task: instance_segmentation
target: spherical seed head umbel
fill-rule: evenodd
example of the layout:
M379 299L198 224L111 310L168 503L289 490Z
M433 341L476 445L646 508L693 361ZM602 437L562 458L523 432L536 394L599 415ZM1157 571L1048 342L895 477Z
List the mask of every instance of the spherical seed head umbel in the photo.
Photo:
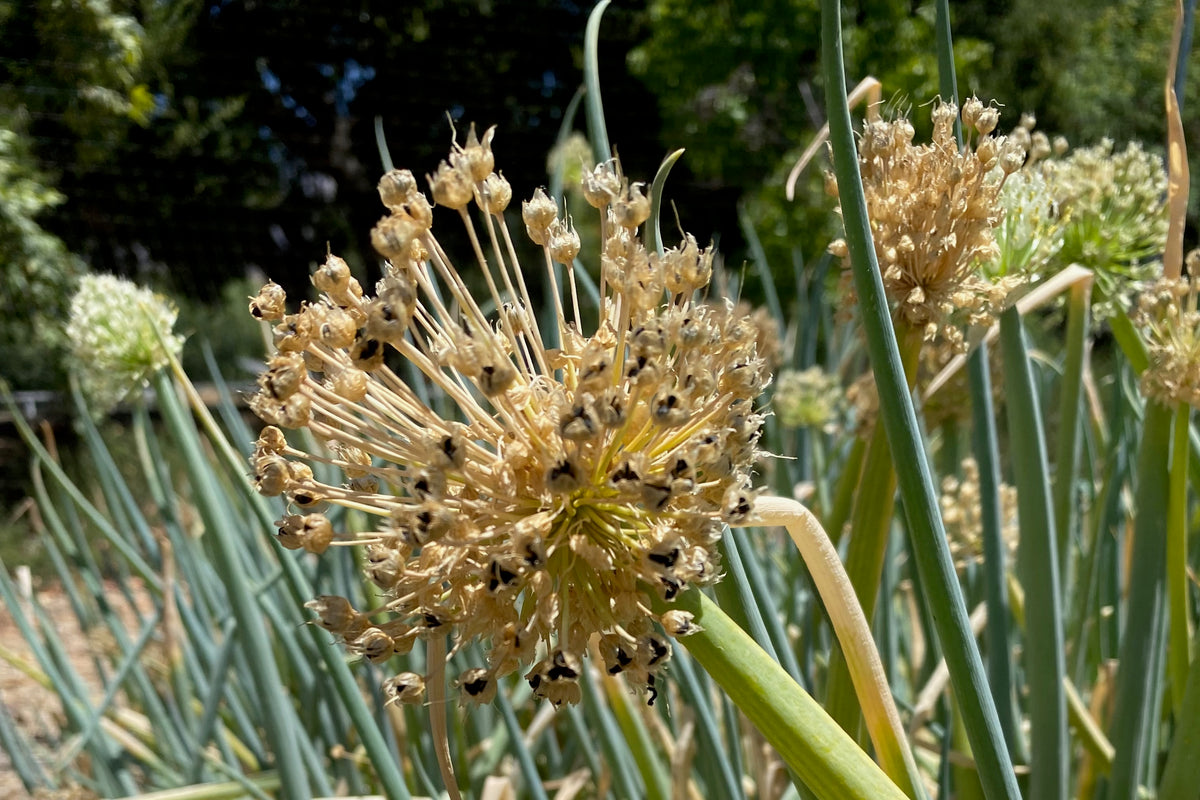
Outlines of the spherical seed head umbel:
M380 662L424 636L452 634L456 648L478 640L488 656L456 680L465 701L491 699L498 678L521 669L537 695L556 704L577 702L582 664L594 636L608 673L623 673L653 701L656 676L671 654L666 634L683 636L697 628L687 615L656 616L650 594L669 601L689 586L712 582L720 573L715 546L725 523L743 520L752 506L751 476L763 417L754 404L770 379L757 325L731 304L697 301L711 274L713 253L690 238L663 254L645 252L635 224L646 196L635 186L610 187L614 199L635 207L606 217L599 264L607 285L593 333L587 336L574 285L549 287L554 335L534 312L526 272L518 261L503 203L497 205L490 132L456 149L434 180L465 224L490 302L477 302L435 236L411 173L391 173L379 187L390 214L374 229L373 240L388 264L372 298L352 281L281 320L275 330L279 349L252 405L268 424L255 449L255 480L262 493L285 496L300 512L279 523L285 546L313 551L355 541L366 548L367 576L388 595L389 622L367 628L363 614L327 598L313 606L321 623L367 659ZM556 203L539 190L516 222L543 250L539 272L553 282L553 261L572 261L579 246L571 228L558 219ZM330 502L376 514L376 530L329 540L318 509ZM277 427L306 427L330 452L308 453L290 446ZM318 482L306 462L332 462L346 475L341 485ZM444 417L421 400L428 390L443 392L455 412ZM420 700L411 675L388 689L397 700ZM405 359L422 375L420 391L390 367ZM353 337L323 334L334 317L354 321ZM457 204L465 178L483 224Z
M964 135L968 145L960 149L953 128L959 112L955 104L939 103L932 108L933 136L929 144L913 144L914 127L905 119L868 122L859 141L859 161L878 263L896 316L913 327L926 330L929 339L941 334L954 341L962 340L957 325L964 321L974 324L984 323L1013 287L1012 282L989 283L978 275L980 265L996 257L994 229L1003 216L999 196L1005 177L1023 164L1025 152L1014 140L991 135L997 122L995 113L973 98L964 107ZM829 248L836 255L846 256L846 245L840 239ZM848 275L843 287L852 292Z
M1177 279L1162 278L1147 287L1139 298L1133 320L1145 334L1148 363L1140 378L1142 394L1168 407L1185 404L1200 408L1200 282L1196 270L1200 265L1200 253L1193 251L1188 257L1189 276Z

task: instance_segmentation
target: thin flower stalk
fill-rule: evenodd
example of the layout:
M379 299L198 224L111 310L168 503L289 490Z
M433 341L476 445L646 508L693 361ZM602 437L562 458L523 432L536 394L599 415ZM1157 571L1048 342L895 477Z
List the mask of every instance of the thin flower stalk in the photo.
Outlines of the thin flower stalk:
M884 772L797 683L712 601L699 591L689 589L669 605L656 600L656 607L665 611L672 608L690 613L702 630L684 640L683 645L762 734L815 797L825 800L898 800L908 797Z
M995 229L1002 218L1000 199L1005 179L1020 167L1025 153L1018 143L994 133L1000 117L998 111L973 98L960 110L952 103L938 103L933 110L933 138L927 145L913 142L914 128L906 119L868 121L859 139L858 162L876 258L889 304L909 391L914 387L924 342L938 342L960 351L964 346L961 325L987 323L1023 278L1011 275L989 280L981 275L979 265L996 257ZM896 478L884 428L876 428L868 453L866 474L873 492L861 494L853 513L847 568L868 617L873 614L891 526ZM858 717L842 663L836 656L831 667L829 701L832 714L851 730ZM847 241L838 239L829 248L849 265ZM843 273L843 289L852 297L856 295L852 271ZM967 146L961 148L955 132L960 119L967 130ZM838 195L838 185L831 174L826 182L830 192Z
M1133 320L1144 333L1148 365L1139 378L1143 394L1172 411L1172 430L1168 472L1170 484L1166 523L1166 585L1169 619L1168 673L1172 689L1173 709L1177 715L1182 712L1186 683L1192 656L1193 629L1188 585L1187 521L1189 462L1191 452L1189 440L1191 409L1200 405L1200 282L1195 276L1200 266L1200 253L1194 252L1188 255L1189 278L1163 278L1151 285L1140 298Z
M894 515L894 497L897 485L897 478L884 427L876 424L871 432L851 509L849 532L850 538L846 553L846 571L866 618L873 619ZM860 706L844 653L835 650L830 659L826 704L832 716L849 732L857 729L860 716ZM911 388L916 378L916 360L919 355L920 338L919 334L906 338L903 350L907 385ZM862 487L871 487L871 492L863 492Z
M932 111L934 130L930 144L913 143L913 126L906 119L867 121L859 140L858 159L874 249L890 305L908 390L915 385L923 342L942 341L959 350L964 346L960 324L984 325L1023 278L1009 275L990 281L979 274L979 264L996 257L995 227L1002 219L1001 195L1005 179L1020 167L1025 155L1019 144L994 133L1001 114L973 98L962 109L961 118L968 130L968 146L961 148L954 132L961 114L953 103L938 103ZM868 616L873 614L892 515L895 475L888 466L870 470L871 463L891 464L886 437L881 427L872 438L868 459L869 475L877 475L870 497L859 502L854 513L847 567ZM829 250L847 260L850 253L845 240L835 241ZM854 297L852 271L844 271L844 289ZM831 701L840 709L845 692L835 690ZM831 174L826 182L830 192L838 195L838 185ZM841 687L840 670L834 669L833 688Z
M845 94L846 90L841 35L841 8L837 0L822 0L822 62L834 160L847 237L847 248L852 264L871 360L880 389L881 413L895 461L908 465L898 479L909 523L916 563L929 604L935 611L934 620L987 797L1016 800L1020 794L991 696L976 687L987 685L983 665L969 626L964 599L958 585L937 506L932 478L922 445L912 401L905 387L904 373L874 247Z

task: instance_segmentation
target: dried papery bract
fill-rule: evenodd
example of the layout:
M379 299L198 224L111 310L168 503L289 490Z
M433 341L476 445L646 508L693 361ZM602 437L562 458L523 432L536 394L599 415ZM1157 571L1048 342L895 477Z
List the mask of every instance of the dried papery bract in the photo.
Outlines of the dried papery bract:
M867 122L860 138L859 161L878 263L897 318L931 338L943 336L961 345L960 323L979 324L988 320L1020 279L1004 278L992 283L979 276L979 265L996 257L993 230L1003 216L999 198L1005 177L1022 167L1026 150L1015 140L993 134L999 114L974 98L963 104L963 127L967 145L959 149L953 127L959 111L953 104L937 103L932 110L933 134L930 144L913 144L914 127L906 119ZM847 256L845 245L840 239L829 248L836 255ZM836 184L827 180L827 186L836 193ZM848 277L844 289L853 292Z
M313 276L322 297L286 315L278 288L270 284L251 305L259 317L274 320L277 350L251 404L267 423L254 456L255 481L263 494L284 495L298 509L279 522L284 546L318 552L328 546L356 542L366 548L367 576L389 599L384 609L390 620L367 627L361 612L325 597L312 608L349 649L374 662L408 649L415 638L451 635L455 651L476 640L487 656L454 681L465 701L488 701L502 676L521 670L537 696L557 704L577 702L589 638L598 635L607 673L623 673L653 701L656 677L670 656L669 638L696 630L689 617L653 614L649 592L665 599L718 577L716 543L726 522L744 520L754 502L751 479L763 417L754 404L770 378L761 346L771 338L734 305L697 302L712 273L712 253L690 237L661 256L646 251L637 230L650 212L645 191L606 163L584 177L584 190L603 216L599 264L605 279L598 326L585 337L570 268L567 287L550 286L558 336L542 336L533 300L537 276L554 281L554 262L572 264L581 248L572 224L541 189L522 204L520 220L505 218L512 190L493 169L492 130L459 146L429 179L433 198L465 222L474 263L489 296L478 302L432 230L434 214L411 173L399 169L383 177L379 194L389 212L372 231L372 242L388 263L371 297L332 254ZM330 536L317 505L336 504L373 514L380 522L371 532ZM456 408L452 416L437 414L391 364L406 360ZM328 450L307 453L288 444L278 427L306 427ZM419 702L425 684L410 674L389 681L389 698ZM522 230L544 253L535 269L522 268L514 235ZM320 483L307 465L317 460L342 468L344 483Z

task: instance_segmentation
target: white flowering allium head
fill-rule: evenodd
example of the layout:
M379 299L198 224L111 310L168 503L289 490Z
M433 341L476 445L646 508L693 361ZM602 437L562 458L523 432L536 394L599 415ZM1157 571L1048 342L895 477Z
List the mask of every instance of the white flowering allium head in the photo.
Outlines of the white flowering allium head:
M97 413L106 413L133 392L140 389L155 371L167 365L170 353L179 355L184 338L171 332L177 317L177 309L168 299L125 279L110 275L88 275L83 277L71 303L67 333L70 344L71 367L79 375L81 388Z

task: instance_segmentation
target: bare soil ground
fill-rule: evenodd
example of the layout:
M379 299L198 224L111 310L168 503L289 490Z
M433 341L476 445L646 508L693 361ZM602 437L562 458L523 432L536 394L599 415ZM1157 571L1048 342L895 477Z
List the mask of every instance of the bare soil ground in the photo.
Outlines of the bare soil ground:
M49 769L62 740L63 716L58 696L41 685L9 660L10 655L36 668L36 663L9 609L0 607L0 699L21 730L31 742L40 762ZM103 694L100 680L93 666L90 652L65 592L60 587L52 586L34 591L47 616L58 624L58 632L63 641L79 645L67 648L78 674L92 687L93 701L99 701ZM0 798L18 800L29 797L11 764L6 752L0 749ZM117 595L117 588L113 583L105 586L106 594ZM145 591L138 585L132 593L145 600ZM126 608L123 600L113 604L119 609ZM125 623L133 627L132 613Z

